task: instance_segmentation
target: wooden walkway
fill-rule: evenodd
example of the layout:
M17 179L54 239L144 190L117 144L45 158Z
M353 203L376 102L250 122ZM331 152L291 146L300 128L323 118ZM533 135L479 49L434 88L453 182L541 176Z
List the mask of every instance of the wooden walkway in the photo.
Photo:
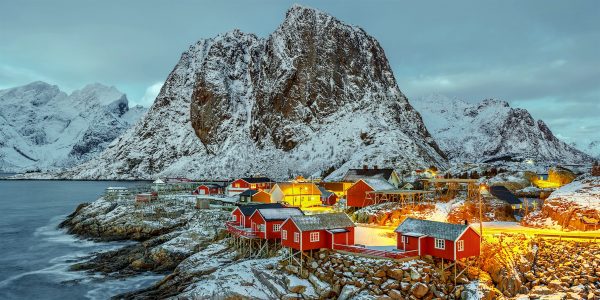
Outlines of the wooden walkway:
M371 249L369 248L352 245L333 244L333 249L341 252L345 252L349 254L361 256L371 258L384 258L403 261L412 260L418 258L417 251L409 251L405 252L391 251Z

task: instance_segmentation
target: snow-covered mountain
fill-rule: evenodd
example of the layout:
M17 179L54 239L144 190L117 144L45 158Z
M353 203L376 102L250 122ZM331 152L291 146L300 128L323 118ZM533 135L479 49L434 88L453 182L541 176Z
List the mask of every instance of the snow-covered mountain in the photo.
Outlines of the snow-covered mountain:
M575 145L574 146L582 151L587 154L588 154L596 159L600 159L600 140L595 140L597 141L593 141L585 143L579 143Z
M75 178L148 178L177 175L204 178L226 178L259 173L278 179L288 178L290 174L321 175L333 171L330 177L339 177L345 170L365 164L401 168L433 165L444 166L446 159L425 127L418 112L413 109L399 89L384 52L377 41L360 28L348 25L320 11L296 5L287 11L285 19L275 32L263 39L236 30L197 42L186 51L167 79L160 93L146 116L133 128L125 133L100 156L62 175Z
M579 163L589 161L590 157L582 152L556 138L546 124L541 120L534 120L527 110L519 108L511 108L507 102L493 99L488 99L476 104L470 104L458 99L452 99L442 95L431 95L411 101L412 105L420 112L427 127L439 145L451 161L458 162L520 161L529 159L542 162Z
M41 82L34 82L23 86L0 90L0 171L21 172L34 170L51 171L73 166L83 162L99 154L112 141L139 119L146 109L142 107L129 108L126 96L113 87L109 87L99 84L91 84L68 95L56 86Z

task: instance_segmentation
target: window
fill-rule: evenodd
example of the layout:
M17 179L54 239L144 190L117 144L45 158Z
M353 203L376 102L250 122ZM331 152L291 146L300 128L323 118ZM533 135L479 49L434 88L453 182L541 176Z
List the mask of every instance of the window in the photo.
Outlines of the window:
M402 236L402 241L404 244L408 244L409 242L409 240L408 236Z
M457 251L464 251L464 240L459 240L457 243Z
M299 234L300 233L296 232L294 234L294 242L297 243L299 242Z
M282 238L283 240L287 240L287 230L283 230L282 233Z
M274 232L278 232L281 231L281 224L273 224L273 230Z
M232 215L231 221L232 220L233 221L237 221L237 216L236 215Z
M233 187L235 188L239 188L240 186L240 184L238 183L234 183Z
M251 184L251 188L254 189L256 189L256 184Z
M434 244L435 249L443 249L441 250L445 249L445 241L444 239L440 239L436 238L435 241L435 246Z
M319 241L320 233L318 232L311 232L310 235L310 242L317 242Z
M261 232L265 232L265 224L261 224L259 227L259 231Z

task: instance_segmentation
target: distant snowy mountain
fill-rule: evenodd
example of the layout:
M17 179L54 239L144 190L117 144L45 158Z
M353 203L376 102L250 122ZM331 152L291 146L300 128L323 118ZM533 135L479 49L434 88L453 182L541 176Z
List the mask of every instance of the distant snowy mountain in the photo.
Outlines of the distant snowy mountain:
M582 151L590 155L596 159L600 159L600 140L596 140L598 141L594 141L586 143L581 143L574 145L576 147Z
M444 166L446 160L422 122L420 115L413 109L399 89L384 52L377 41L360 28L345 24L331 16L313 9L295 5L287 13L285 19L276 31L264 39L236 30L198 42L182 55L147 115L133 128L125 133L100 156L62 175L71 178L152 178L158 176L186 176L200 178L227 178L259 173L278 179L289 178L290 174L319 175L331 173L331 178L340 177L347 169L365 164L401 168L411 168L433 165Z
M142 107L129 108L126 96L114 88L98 84L89 85L68 95L55 86L42 82L34 82L27 85L8 89L0 90L0 171L21 172L37 170L50 171L73 166L88 160L102 151L118 136L138 120L146 109Z
M527 110L510 107L507 102L498 100L488 99L476 104L470 104L457 99L453 99L440 95L433 95L411 101L412 105L420 112L427 127L439 145L447 154L449 159L454 162L482 162L505 161L520 161L530 159L536 161L566 163L579 163L589 161L590 157L582 152L556 138L546 124L541 120L534 120Z

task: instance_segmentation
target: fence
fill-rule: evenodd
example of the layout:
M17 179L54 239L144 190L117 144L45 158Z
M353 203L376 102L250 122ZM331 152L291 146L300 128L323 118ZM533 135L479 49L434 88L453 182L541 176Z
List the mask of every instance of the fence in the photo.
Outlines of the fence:
M234 224L236 223L230 222L226 222L226 227L229 232L238 236L249 238L253 238L257 237L256 232L248 229L239 227Z
M343 251L351 253L374 257L388 258L393 259L404 259L414 257L418 255L418 251L415 250L411 251L402 252L381 250L371 249L364 247L356 246L352 245L334 244L332 249L336 250Z

